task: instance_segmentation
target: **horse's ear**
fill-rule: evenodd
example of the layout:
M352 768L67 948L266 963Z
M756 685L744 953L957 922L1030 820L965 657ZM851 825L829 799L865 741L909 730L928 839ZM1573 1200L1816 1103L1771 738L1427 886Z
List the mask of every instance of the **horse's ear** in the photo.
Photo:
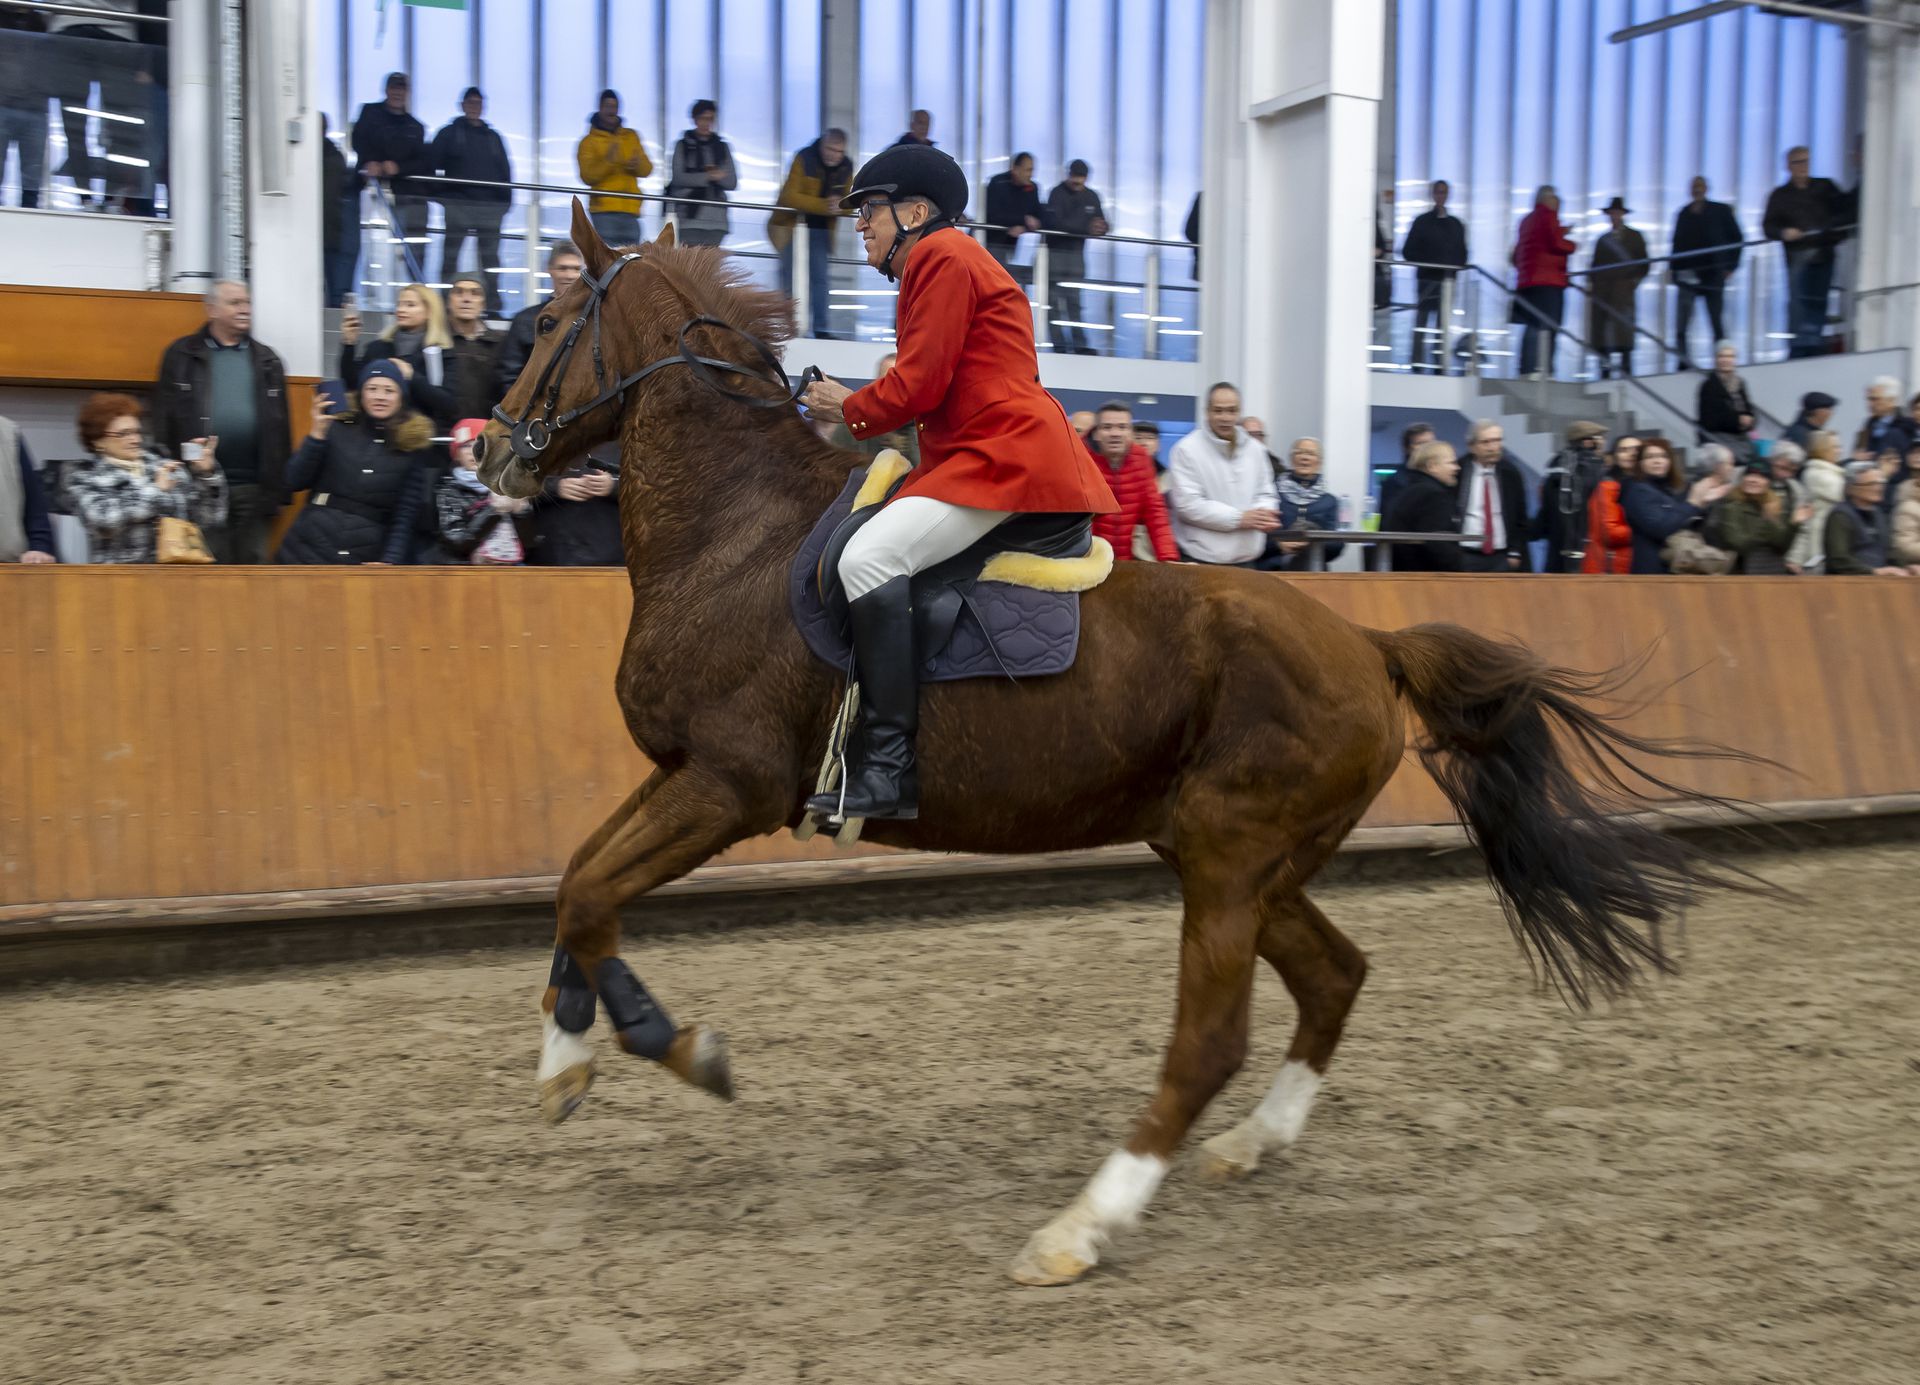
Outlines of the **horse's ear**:
M662 248L672 248L676 242L675 223L670 219L664 221L660 231L656 236L653 243Z
M573 201L571 237L581 256L586 269L597 278L602 275L614 258L614 253L606 244L591 220L582 201L576 197Z

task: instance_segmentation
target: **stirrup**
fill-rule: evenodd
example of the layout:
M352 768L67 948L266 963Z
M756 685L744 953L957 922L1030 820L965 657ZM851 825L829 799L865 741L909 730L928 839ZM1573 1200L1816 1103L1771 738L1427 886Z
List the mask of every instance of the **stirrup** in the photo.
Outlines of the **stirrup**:
M848 779L847 752L853 726L858 714L859 683L850 678L831 730L828 749L816 779L815 796L835 794L840 810L825 815L810 808L791 834L799 841L810 840L823 826L834 825L836 845L851 848L859 839L865 818L845 818L844 807Z

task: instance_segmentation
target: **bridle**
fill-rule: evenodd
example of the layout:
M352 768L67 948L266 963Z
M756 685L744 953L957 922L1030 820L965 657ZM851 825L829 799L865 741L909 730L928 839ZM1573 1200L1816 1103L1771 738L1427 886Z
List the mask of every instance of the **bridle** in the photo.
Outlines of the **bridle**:
M705 386L728 400L755 408L791 408L810 383L823 377L816 367L808 367L797 386L790 381L775 353L763 340L710 315L693 315L678 329L678 354L662 357L609 384L601 342L601 313L610 288L624 267L643 258L639 250L620 255L600 277L583 270L579 280L589 288L590 301L572 323L558 351L551 356L536 381L528 408L517 420L496 405L491 417L510 428L509 447L526 471L537 471L539 458L557 433L608 402L623 410L627 390L661 369L685 364ZM589 323L592 329L592 356L597 394L589 402L557 414L559 390L569 361ZM695 352L688 335L701 327L716 328L743 339L758 359L756 366L745 366ZM741 375L779 385L782 394L770 397L734 389L721 382L722 373Z

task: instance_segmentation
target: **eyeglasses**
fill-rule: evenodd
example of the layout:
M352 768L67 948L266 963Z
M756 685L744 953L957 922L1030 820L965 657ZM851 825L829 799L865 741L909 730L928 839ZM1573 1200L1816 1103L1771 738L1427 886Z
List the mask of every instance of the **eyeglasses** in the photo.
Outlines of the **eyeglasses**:
M108 431L99 435L106 439L117 440L133 440L142 438L144 434L142 428L133 428Z
M884 198L874 198L861 203L856 210L856 220L871 223L879 210L888 208L892 205L889 200Z

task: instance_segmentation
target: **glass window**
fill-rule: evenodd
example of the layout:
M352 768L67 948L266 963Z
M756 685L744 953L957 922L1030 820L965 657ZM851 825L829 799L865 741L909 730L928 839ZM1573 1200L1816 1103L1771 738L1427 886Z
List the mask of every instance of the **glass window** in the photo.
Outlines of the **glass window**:
M905 5L867 5L861 7L859 43L859 128L855 133L861 163L895 142L906 128L909 112L905 98L908 56Z
M664 188L667 176L665 165L670 146L665 120L664 91L665 50L661 42L661 0L617 0L609 5L609 40L608 85L621 94L623 120L636 130L655 170L641 185L654 193ZM576 113L575 140L583 135L590 108ZM657 213L649 213L648 223L658 225Z

